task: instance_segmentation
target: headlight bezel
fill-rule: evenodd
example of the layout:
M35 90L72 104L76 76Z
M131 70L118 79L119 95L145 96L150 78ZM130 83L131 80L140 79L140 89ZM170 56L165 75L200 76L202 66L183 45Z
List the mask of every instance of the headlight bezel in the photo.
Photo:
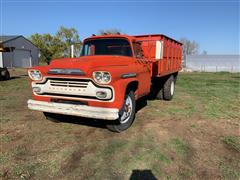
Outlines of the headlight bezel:
M29 76L31 80L36 81L41 81L43 78L43 76L40 70L35 69L31 69L29 70L28 71L28 76ZM37 73L38 75L40 77L37 77ZM36 75L33 74L34 72L35 74Z
M101 84L109 84L111 81L112 80L110 72L106 71L94 71L92 74L93 79L96 83ZM104 81L104 75L105 77L105 78L108 77L108 79L106 82L106 78ZM96 77L96 75L100 75L98 76L99 78Z

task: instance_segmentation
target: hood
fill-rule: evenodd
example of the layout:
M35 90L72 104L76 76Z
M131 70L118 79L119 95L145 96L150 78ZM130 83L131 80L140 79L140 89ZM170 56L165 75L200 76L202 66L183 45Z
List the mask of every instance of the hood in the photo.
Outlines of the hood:
M116 66L127 66L132 63L133 63L133 59L132 57L118 56L82 56L84 57L76 58L67 58L52 60L49 66L49 68L64 68L68 69L72 68L80 69L86 73L95 69L98 68L102 70L109 67Z

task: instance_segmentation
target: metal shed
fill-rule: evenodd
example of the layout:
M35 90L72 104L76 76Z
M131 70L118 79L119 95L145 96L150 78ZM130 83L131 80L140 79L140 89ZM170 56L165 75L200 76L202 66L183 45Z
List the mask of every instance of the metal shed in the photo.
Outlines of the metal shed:
M24 37L22 36L0 36L0 67L11 67L9 68L16 67L30 67L38 65L39 61L39 50L34 44Z
M188 55L186 59L186 67L194 71L213 72L219 72L223 71L230 72L240 72L240 55Z

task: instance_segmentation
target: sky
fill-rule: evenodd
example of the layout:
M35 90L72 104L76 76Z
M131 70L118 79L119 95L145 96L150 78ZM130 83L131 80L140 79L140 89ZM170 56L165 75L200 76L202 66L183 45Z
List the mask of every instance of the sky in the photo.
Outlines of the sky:
M35 33L46 33L55 34L60 26L72 27L77 29L81 40L99 32L99 30L116 28L129 35L150 34L164 34L177 40L184 37L190 40L194 40L200 45L199 54L206 50L208 54L239 54L240 50L239 43L239 34L240 26L239 18L240 4L239 0L160 0L92 0L16 0L1 0L1 6L0 11L1 19L1 35L22 35L28 37Z

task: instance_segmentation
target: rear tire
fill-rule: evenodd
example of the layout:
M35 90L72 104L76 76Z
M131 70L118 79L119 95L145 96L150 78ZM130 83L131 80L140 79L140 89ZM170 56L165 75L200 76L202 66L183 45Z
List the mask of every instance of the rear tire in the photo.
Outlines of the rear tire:
M175 81L176 83L175 78L173 75L171 75L164 84L163 89L163 98L164 100L168 100L168 101L172 100L172 99L174 95L175 89Z
M107 128L111 131L116 132L121 132L128 129L132 124L135 118L136 105L134 93L133 91L130 91L127 93L126 94L123 106L119 114L119 118L112 123L114 124L107 124Z
M155 79L152 81L152 83L150 91L148 98L151 100L156 100L154 99L162 100L163 98L163 85L162 85L163 83L161 79L159 78Z
M157 94L156 99L161 100L163 99L163 88L161 88Z

